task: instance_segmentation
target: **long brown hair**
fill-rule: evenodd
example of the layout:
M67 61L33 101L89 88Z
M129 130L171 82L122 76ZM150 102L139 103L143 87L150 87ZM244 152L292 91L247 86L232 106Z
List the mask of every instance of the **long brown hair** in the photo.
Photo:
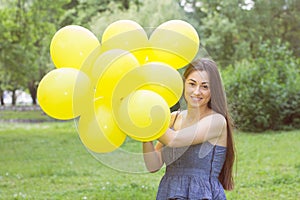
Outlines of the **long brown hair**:
M184 73L183 76L184 81L192 72L197 71L205 71L209 74L210 86L211 98L207 106L218 113L223 115L225 117L227 124L227 149L226 158L224 164L220 173L219 177L218 177L222 185L225 190L231 190L234 188L233 171L233 166L235 159L235 149L233 135L233 123L229 113L227 103L225 91L222 82L221 77L217 65L214 61L207 58L200 58L202 59L197 59L190 63Z

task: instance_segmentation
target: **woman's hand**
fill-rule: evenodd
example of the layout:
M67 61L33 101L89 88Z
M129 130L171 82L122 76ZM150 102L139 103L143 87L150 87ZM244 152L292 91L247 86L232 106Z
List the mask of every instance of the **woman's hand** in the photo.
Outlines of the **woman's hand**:
M157 143L155 148L153 143L152 141L150 142L143 142L143 153L144 161L149 172L155 172L159 170L163 166L163 162L161 156L161 148L164 146L159 142Z

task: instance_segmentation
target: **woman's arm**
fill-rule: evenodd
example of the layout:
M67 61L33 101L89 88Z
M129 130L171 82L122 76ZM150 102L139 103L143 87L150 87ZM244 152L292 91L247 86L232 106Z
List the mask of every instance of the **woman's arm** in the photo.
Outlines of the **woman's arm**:
M162 149L164 145L160 142L157 142L156 146L154 148L154 145L152 141L148 142L143 142L143 155L145 164L149 172L154 172L158 171L162 167L164 163L162 159L161 153L161 149ZM169 126L170 127L174 125L177 115L178 117L179 111L175 111L171 113L171 118Z
M161 149L163 146L159 141L156 146L155 148L152 141L150 142L143 142L143 151L144 161L149 172L155 172L159 170L163 166L163 162L161 156Z
M202 119L198 122L190 126L177 131L171 130L173 129L168 129L165 134L158 139L159 141L165 145L172 147L180 147L192 145L202 143L206 141L211 140L215 138L220 137L222 133L226 133L226 119L220 114L212 114Z

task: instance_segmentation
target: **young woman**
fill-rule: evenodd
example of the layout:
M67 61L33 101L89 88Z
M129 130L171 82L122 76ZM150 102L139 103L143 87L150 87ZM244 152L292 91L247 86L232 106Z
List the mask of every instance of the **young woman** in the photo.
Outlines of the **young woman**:
M178 199L201 199L222 200L226 199L224 190L232 190L234 185L232 173L235 156L233 136L232 133L232 123L228 111L226 97L219 72L216 63L210 59L202 58L194 61L188 66L183 76L184 82L184 96L187 106L187 110L173 112L171 116L171 122L170 127L163 136L159 138L155 147L152 141L143 143L144 160L147 168L150 172L156 172L166 163L166 171L159 185L157 196L157 200Z

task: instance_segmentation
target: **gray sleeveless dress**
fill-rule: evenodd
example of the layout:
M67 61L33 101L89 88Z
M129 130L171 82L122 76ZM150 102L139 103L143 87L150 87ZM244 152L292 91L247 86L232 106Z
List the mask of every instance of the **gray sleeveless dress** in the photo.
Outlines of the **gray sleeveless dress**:
M166 172L160 182L156 199L158 200L177 199L181 199L198 200L202 199L215 200L227 200L222 186L218 179L218 177L224 163L226 155L226 147L214 145L208 142L203 142L205 143L189 146L190 147L172 148L164 146L162 150L162 158L166 165Z

